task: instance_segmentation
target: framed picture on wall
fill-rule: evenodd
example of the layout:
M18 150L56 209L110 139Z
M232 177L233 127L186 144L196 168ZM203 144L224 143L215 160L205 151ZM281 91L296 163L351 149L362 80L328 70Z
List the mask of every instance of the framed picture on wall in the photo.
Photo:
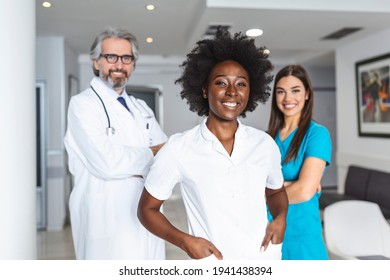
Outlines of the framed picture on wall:
M68 98L70 101L70 98L74 95L78 93L79 89L79 83L78 79L74 76L72 75L68 75Z
M390 77L390 53L387 54L356 62L356 74L357 96L358 126L359 132L359 136L382 137L390 137L390 91L389 87Z

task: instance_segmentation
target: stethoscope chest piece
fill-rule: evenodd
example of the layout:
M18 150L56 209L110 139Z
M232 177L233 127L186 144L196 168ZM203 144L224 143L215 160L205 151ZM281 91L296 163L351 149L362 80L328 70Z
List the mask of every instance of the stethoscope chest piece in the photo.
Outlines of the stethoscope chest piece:
M115 133L115 129L112 127L107 127L106 130L106 134L109 136L113 136Z
M105 112L107 118L108 126L106 129L106 132L107 136L113 136L115 134L115 130L111 125L110 119L105 105L103 101L100 96L92 86L91 84L91 88L99 99L102 105Z

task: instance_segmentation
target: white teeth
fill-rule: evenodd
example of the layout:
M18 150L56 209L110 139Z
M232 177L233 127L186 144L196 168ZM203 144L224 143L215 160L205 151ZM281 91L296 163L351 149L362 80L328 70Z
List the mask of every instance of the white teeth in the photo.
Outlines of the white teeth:
M237 105L237 103L235 102L225 102L223 103L225 106L232 107L236 107Z
M285 104L284 107L288 109L291 109L295 107L297 105L293 104Z

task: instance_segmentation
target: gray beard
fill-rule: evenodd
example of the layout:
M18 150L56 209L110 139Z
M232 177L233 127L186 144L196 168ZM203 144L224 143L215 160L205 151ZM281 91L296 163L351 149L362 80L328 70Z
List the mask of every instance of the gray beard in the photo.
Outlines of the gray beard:
M127 83L127 78L123 79L118 79L114 80L109 76L101 75L101 77L100 77L108 87L116 91L117 90L123 90L125 87Z

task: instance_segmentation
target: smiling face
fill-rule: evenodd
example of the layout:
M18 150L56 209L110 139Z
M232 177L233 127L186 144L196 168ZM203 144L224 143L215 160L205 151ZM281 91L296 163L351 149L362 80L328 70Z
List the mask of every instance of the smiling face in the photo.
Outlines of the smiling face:
M248 73L239 63L228 60L217 64L213 69L209 75L207 88L203 89L204 98L208 98L210 110L209 111L209 119L212 120L214 119L223 122L236 121L237 117L244 111L247 105L250 92L250 83Z
M276 103L279 110L283 113L285 118L295 118L299 120L302 110L304 107L305 103L308 98L308 94L301 80L291 75L281 78L276 85L275 93L276 95Z
M107 85L113 89L119 94L121 93L126 85L128 79L132 73L134 69L134 62L127 64L122 64L122 59L118 59L115 63L109 63L105 57L101 57L93 62L94 67L99 70L99 75L102 80L106 82ZM132 47L129 41L120 38L112 37L106 39L102 42L101 49L101 54L112 54L120 56L127 55L132 55Z

